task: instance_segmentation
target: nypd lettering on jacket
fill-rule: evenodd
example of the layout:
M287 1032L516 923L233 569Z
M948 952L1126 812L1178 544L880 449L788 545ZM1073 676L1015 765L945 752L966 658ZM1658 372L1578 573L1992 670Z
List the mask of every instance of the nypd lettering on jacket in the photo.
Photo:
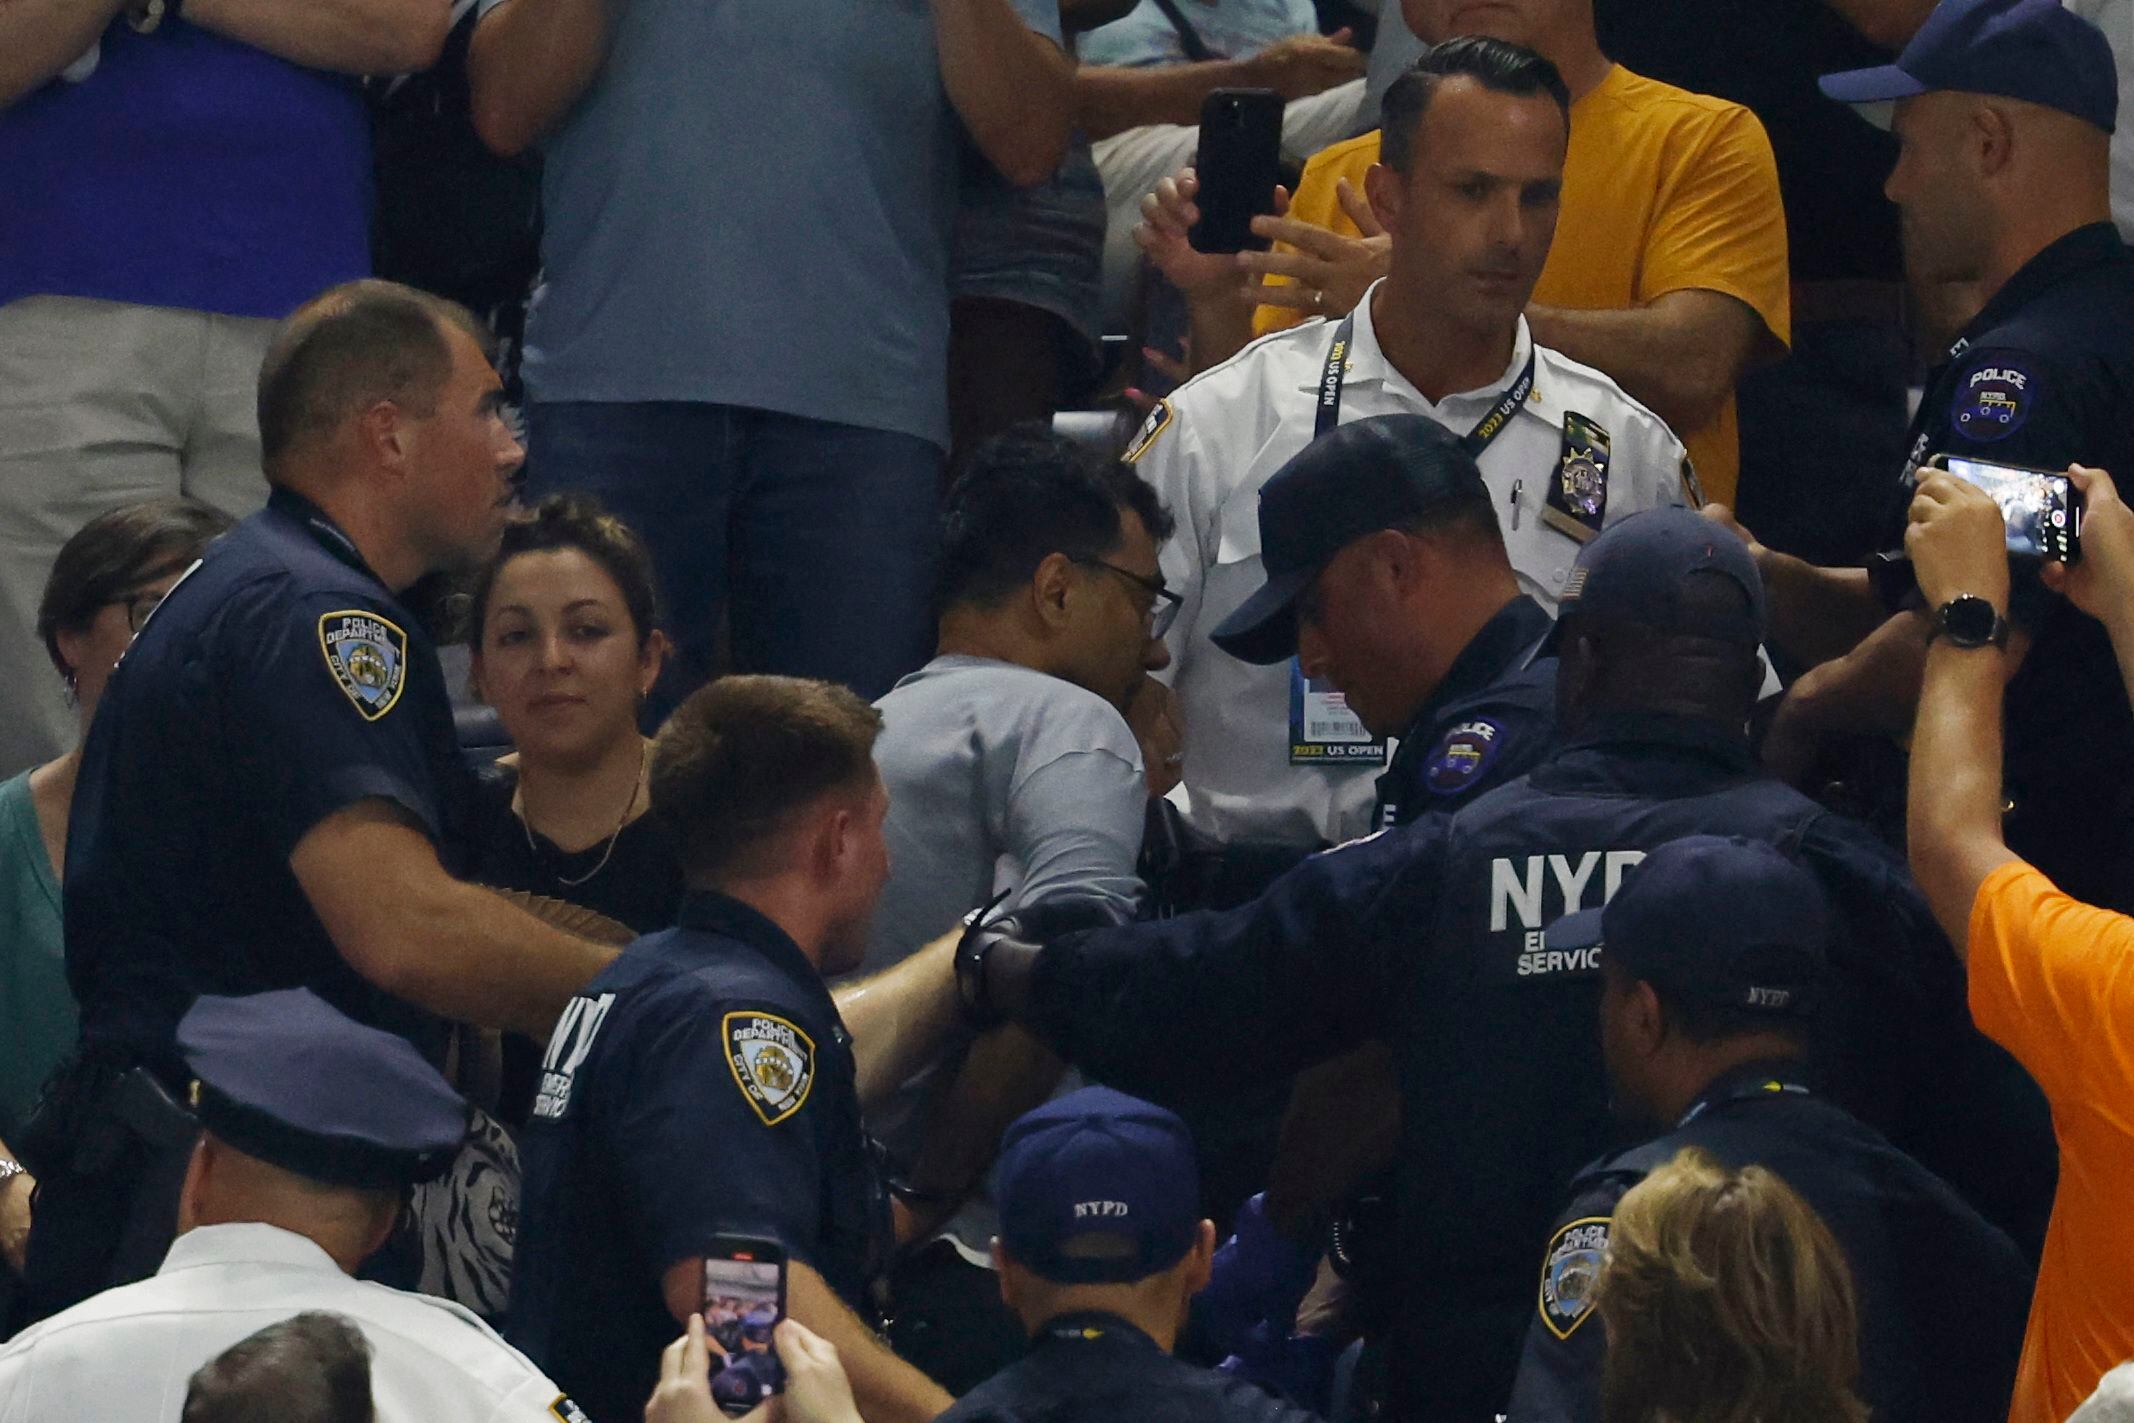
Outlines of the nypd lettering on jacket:
M1513 964L1515 977L1589 975L1599 970L1601 945L1576 951L1548 950L1544 944L1545 929L1564 914L1604 906L1616 893L1626 872L1645 858L1643 850L1613 849L1494 858L1491 862L1489 930L1493 934L1518 933L1521 949Z
M569 1107L575 1073L583 1066L617 997L612 991L596 998L574 997L559 1018L543 1060L543 1075L531 1113L537 1118L560 1119Z

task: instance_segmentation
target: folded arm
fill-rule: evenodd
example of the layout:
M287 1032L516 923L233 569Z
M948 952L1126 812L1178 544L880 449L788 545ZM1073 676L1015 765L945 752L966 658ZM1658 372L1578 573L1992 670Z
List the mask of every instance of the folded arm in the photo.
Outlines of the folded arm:
M1672 291L1643 306L1612 310L1579 310L1531 305L1526 313L1536 341L1608 374L1627 392L1661 416L1680 435L1707 427L1733 396L1739 379L1757 361L1782 349L1751 305L1726 293L1702 289Z
M124 8L125 0L14 0L0 6L0 108L5 108L35 90L80 58L99 38L110 21Z
M552 928L485 889L457 880L445 871L429 838L405 811L383 799L359 801L324 818L303 835L290 856L291 868L318 918L349 965L376 987L447 1019L518 1031L544 1040L567 1001L616 955L616 951Z
M471 37L468 60L474 127L487 146L506 156L523 151L551 131L578 101L605 62L615 20L611 0L508 0L482 17Z
M311 0L295 5L283 0L188 0L183 14L188 21L303 66L353 74L401 74L425 70L438 60L450 27L450 0Z
M1073 122L1072 63L1052 40L1032 30L1006 0L932 0L941 74L951 102L980 150L1009 181L1028 186L1050 178L1065 154Z

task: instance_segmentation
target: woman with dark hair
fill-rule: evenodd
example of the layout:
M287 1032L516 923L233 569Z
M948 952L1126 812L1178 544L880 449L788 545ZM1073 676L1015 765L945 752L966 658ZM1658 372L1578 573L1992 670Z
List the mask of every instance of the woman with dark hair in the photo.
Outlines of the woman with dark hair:
M1757 1166L1731 1170L1689 1147L1629 1191L1615 1209L1595 1302L1608 1338L1601 1393L1601 1423L1867 1423L1869 1412L1856 1393L1859 1370L1857 1307L1847 1260L1824 1221L1776 1174Z
M78 749L0 783L0 1044L0 1138L16 1133L35 1104L44 1079L74 1044L78 1022L65 977L61 896L70 807L81 759ZM125 649L163 597L231 521L219 511L190 499L165 499L113 509L89 521L64 544L44 587L36 627L77 711L80 730L85 737L105 685ZM17 1169L4 1140L0 1140L0 1255L19 1272L30 1216L31 1177Z
M683 890L678 858L662 826L645 815L648 743L639 730L640 709L659 674L668 644L657 627L651 562L636 534L588 498L565 495L542 499L529 520L508 526L500 549L473 589L473 678L477 694L495 708L516 749L487 775L473 877L490 885L556 898L599 912L641 933L671 925Z

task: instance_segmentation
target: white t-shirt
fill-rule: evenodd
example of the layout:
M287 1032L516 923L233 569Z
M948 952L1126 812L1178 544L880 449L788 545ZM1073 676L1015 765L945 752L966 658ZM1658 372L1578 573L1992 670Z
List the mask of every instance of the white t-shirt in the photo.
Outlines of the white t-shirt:
M178 1423L192 1373L247 1336L299 1313L318 1310L344 1315L362 1331L372 1350L372 1384L377 1423L570 1423L583 1417L548 1377L469 1311L449 1302L350 1278L309 1238L265 1224L230 1224L196 1228L177 1239L155 1277L99 1294L25 1332L0 1349L0 1423L59 1423L68 1419L101 1423Z

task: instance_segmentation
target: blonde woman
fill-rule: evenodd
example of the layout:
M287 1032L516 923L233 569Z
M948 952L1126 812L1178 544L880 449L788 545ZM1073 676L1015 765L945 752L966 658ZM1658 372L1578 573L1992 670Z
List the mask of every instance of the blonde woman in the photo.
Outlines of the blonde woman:
M1764 1167L1727 1169L1699 1151L1685 1150L1627 1193L1616 1209L1597 1289L1597 1308L1608 1337L1601 1392L1602 1423L1864 1423L1869 1413L1854 1391L1859 1371L1857 1310L1848 1266L1827 1226L1790 1187Z

